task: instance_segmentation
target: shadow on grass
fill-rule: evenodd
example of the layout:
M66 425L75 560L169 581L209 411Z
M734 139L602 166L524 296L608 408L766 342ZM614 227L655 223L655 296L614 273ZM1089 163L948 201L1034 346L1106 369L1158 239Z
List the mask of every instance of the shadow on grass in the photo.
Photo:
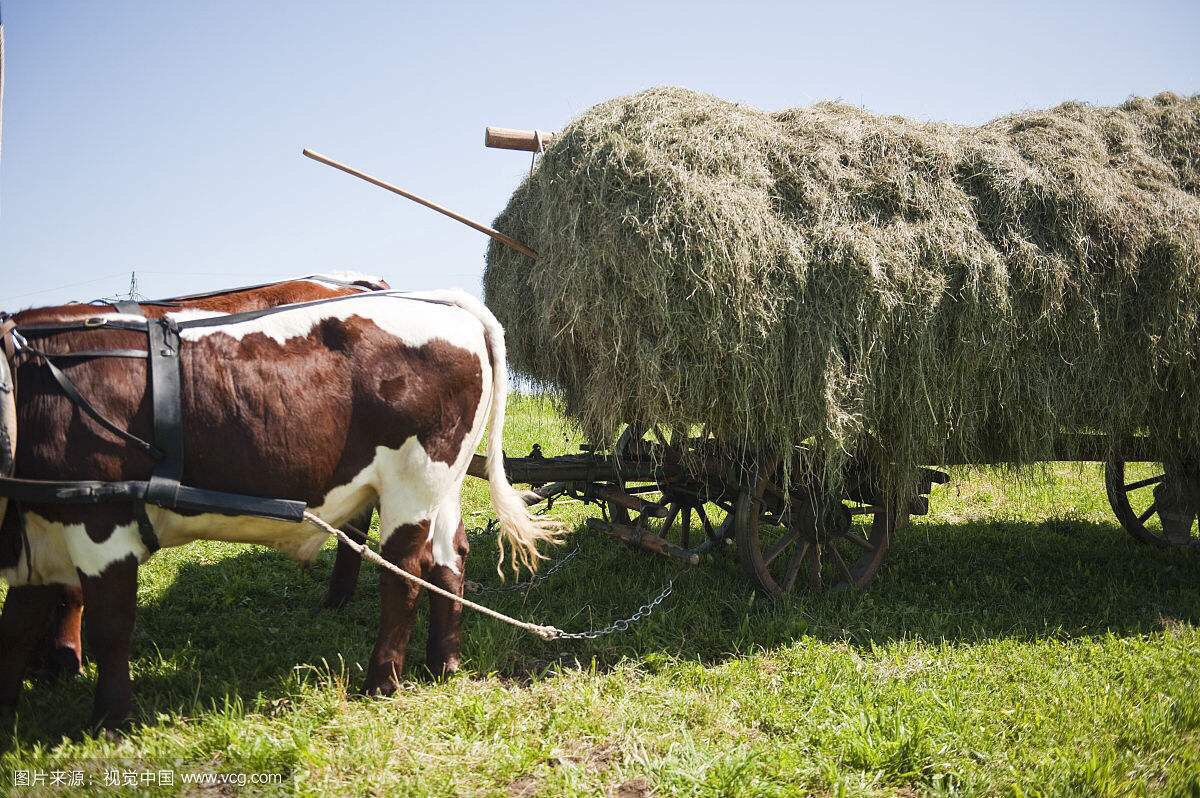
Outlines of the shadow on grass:
M756 595L729 550L689 572L579 531L580 555L565 568L530 593L487 594L479 600L503 612L574 631L628 616L675 574L675 593L653 614L626 632L587 642L544 642L469 611L464 617L465 665L468 672L524 680L570 665L604 670L629 661L651 670L681 659L713 664L743 653L806 641L865 647L908 641L969 645L998 639L1035 640L1155 633L1172 624L1200 623L1200 558L1159 551L1131 542L1116 525L1054 518L1045 522L917 523L903 532L871 590L796 598L776 606ZM301 681L328 667L358 686L374 640L378 611L375 569L364 567L356 599L338 612L317 611L333 559L328 549L307 572L269 550L243 548L209 565L186 559L140 607L134 647L134 675L140 722L154 723L157 714L196 715L231 700L247 705L288 699ZM51 743L83 726L91 704L91 677L55 686L35 685L22 699L16 734L24 743ZM467 576L483 583L496 583L494 545L476 543ZM407 670L412 679L423 678L425 605L410 643ZM9 726L0 730L2 747L11 746Z

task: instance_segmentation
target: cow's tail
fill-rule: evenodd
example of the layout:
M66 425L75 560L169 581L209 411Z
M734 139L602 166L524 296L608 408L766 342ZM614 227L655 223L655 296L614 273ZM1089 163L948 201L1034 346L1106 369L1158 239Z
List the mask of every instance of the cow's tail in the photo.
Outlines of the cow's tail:
M492 374L491 401L485 459L490 492L500 529L500 564L505 558L504 538L512 548L511 560L514 571L523 566L535 571L539 560L543 558L538 549L538 543L560 543L564 528L561 523L538 516L531 516L524 498L509 484L504 467L503 437L508 389L508 378L505 341L503 327L487 307L479 300L461 291L434 292L439 299L450 302L475 316L484 328Z

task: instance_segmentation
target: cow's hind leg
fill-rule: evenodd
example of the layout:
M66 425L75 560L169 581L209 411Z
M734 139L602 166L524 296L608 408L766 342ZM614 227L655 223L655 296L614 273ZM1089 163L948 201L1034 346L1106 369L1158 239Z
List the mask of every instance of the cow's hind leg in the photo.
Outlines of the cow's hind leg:
M368 668L364 689L369 694L391 694L398 686L404 662L405 651L412 629L420 587L381 567L380 572L380 595L381 613L377 640ZM423 561L428 551L427 539L428 521L417 524L406 524L396 527L392 533L386 536L382 545L382 554L386 560L415 575L420 575L424 570Z
M435 678L457 672L460 664L461 632L461 603L430 592L430 616L426 655L426 666ZM465 580L465 565L469 547L464 525L459 518L453 538L455 556L454 569L445 564L439 564L433 556L429 558L425 578L432 583L461 597Z
M326 594L320 606L327 609L339 609L345 606L354 595L362 563L361 555L339 540L334 564ZM372 506L342 529L360 545L366 542L366 534L369 529L374 511Z
M133 554L105 566L99 575L93 576L80 572L83 594L87 609L84 627L90 657L96 662L98 673L92 721L94 728L115 729L126 725L132 703L132 688L129 671L130 650L136 612L136 600L138 561Z
M15 705L19 696L26 669L35 648L46 640L59 598L59 585L20 585L10 587L0 617L0 708L11 708Z

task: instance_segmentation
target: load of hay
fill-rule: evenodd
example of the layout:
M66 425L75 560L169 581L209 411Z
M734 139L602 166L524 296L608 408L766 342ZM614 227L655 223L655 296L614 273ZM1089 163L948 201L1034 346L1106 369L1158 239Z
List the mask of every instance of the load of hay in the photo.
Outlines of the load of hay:
M831 474L844 457L875 439L889 455L891 480L904 481L914 465L957 461L1031 463L1054 458L1061 436L1074 432L1153 436L1168 459L1200 456L1200 98L1165 94L1106 108L1068 102L1049 110L1014 113L978 127L919 122L829 102L770 114L693 91L663 87L595 106L557 136L494 225L539 252L536 262L493 241L485 279L486 301L507 328L509 354L517 370L560 390L567 412L594 441L612 441L623 423L706 424L717 437L752 452L780 455L803 443L824 454Z

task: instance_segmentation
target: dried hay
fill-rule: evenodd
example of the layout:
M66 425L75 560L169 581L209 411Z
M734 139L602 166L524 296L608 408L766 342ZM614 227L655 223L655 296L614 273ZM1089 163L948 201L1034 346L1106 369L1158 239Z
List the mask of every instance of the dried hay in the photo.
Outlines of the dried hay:
M907 481L914 465L953 461L1030 463L1055 457L1061 434L1084 430L1124 437L1151 431L1172 458L1200 456L1200 386L1196 369L1200 334L1200 98L1165 94L1105 108L1076 103L1005 116L979 127L917 122L831 102L771 114L679 88L660 88L597 105L568 126L554 141L494 225L540 252L536 263L494 242L488 253L485 299L507 328L514 367L561 390L567 411L594 441L612 441L624 422L706 423L718 437L754 452L781 455L807 440L835 475L845 456L873 439L889 453L892 484Z

